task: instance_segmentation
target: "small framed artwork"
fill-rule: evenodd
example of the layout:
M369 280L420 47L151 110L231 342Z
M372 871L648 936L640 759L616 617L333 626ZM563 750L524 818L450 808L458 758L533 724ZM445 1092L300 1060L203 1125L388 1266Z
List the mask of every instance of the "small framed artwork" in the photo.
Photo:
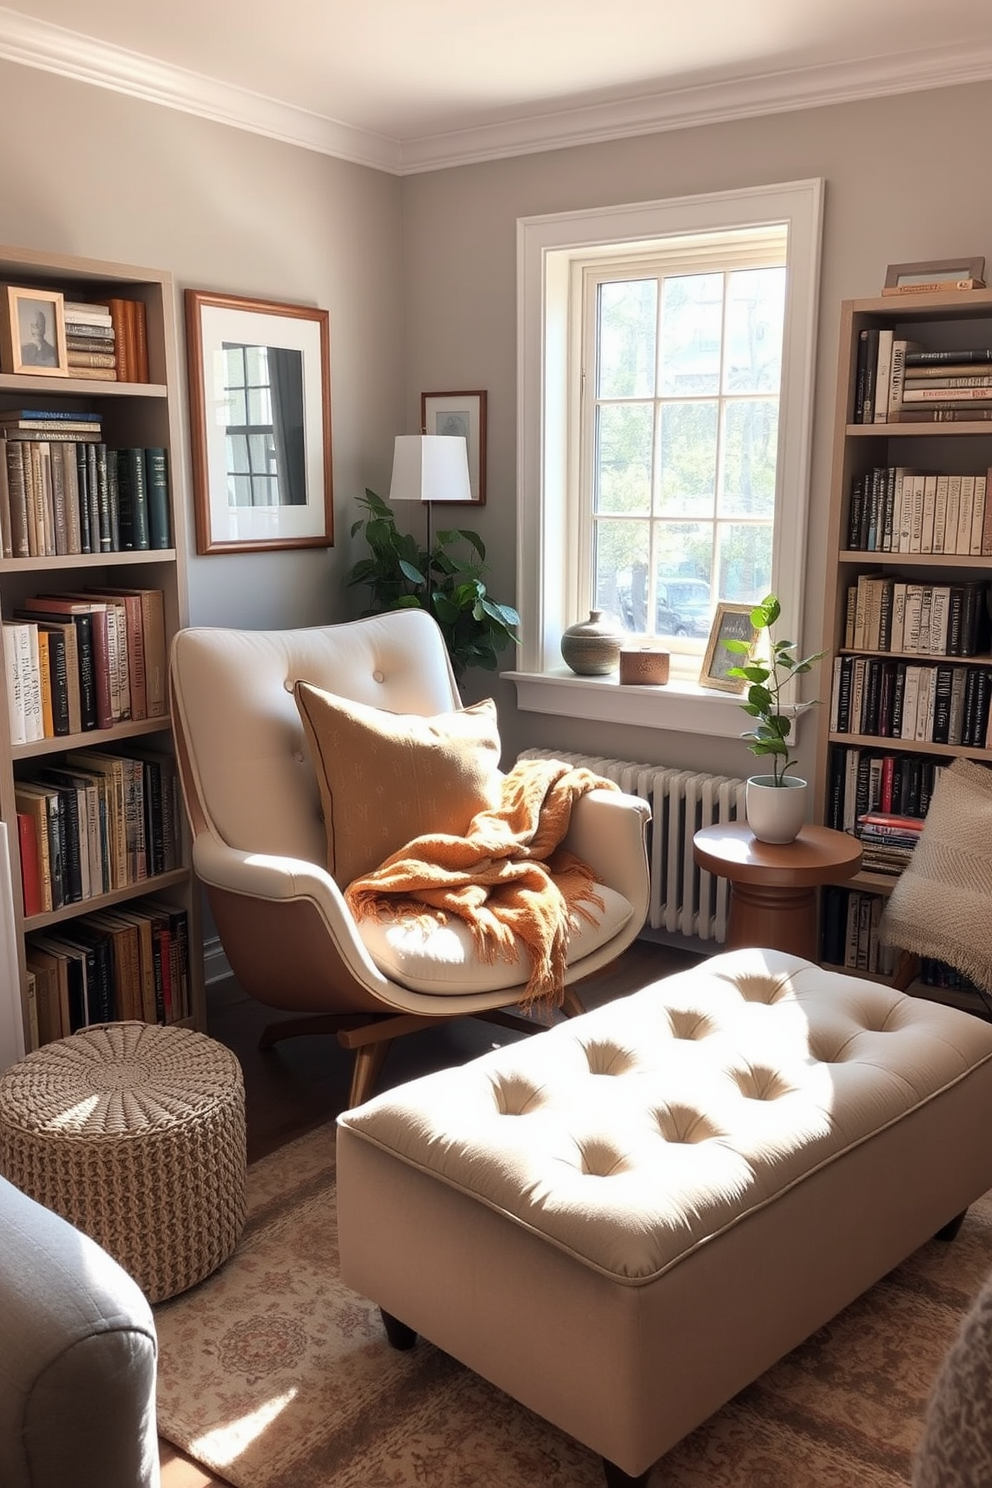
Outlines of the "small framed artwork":
M891 295L954 288L984 288L985 257L962 257L955 259L916 262L888 265L882 294Z
M2 314L0 321L0 370L10 373L60 377L69 376L64 310L64 295L59 291L4 285L3 289Z
M727 676L729 669L745 665L748 658L728 649L725 643L731 640L745 643L749 647L754 647L758 634L750 618L754 606L750 604L718 603L711 628L699 678L700 686L741 694L747 686L746 679Z
M427 435L460 436L466 438L471 492L471 504L485 505L486 496L486 391L478 390L465 392L428 392L421 395L421 431Z
M263 550L331 546L333 542L330 395L329 319L327 310L186 289L185 300L197 552L201 554L242 553Z

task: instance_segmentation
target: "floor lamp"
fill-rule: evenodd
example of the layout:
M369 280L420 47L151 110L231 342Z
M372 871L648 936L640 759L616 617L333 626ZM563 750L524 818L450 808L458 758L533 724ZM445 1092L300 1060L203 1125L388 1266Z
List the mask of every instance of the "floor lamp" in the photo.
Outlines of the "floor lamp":
M432 506L436 503L472 503L466 440L460 436L422 435L400 435L395 438L394 456L389 496L390 501L417 501L427 506L427 549L429 554L432 547Z

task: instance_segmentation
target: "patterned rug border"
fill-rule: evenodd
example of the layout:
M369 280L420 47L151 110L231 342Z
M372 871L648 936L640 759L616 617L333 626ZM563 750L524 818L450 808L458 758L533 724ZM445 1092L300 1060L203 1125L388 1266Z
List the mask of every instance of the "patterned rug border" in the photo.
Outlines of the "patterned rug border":
M602 1488L599 1458L422 1340L407 1354L388 1348L376 1308L344 1287L336 1274L335 1129L333 1122L316 1128L250 1166L248 1182L248 1222L234 1254L220 1270L190 1291L155 1308L160 1347L159 1429L162 1436L236 1488L468 1488L492 1481L509 1488ZM825 1488L906 1488L930 1382L962 1316L992 1266L992 1193L974 1205L954 1243L930 1242L678 1444L651 1474L652 1488Z

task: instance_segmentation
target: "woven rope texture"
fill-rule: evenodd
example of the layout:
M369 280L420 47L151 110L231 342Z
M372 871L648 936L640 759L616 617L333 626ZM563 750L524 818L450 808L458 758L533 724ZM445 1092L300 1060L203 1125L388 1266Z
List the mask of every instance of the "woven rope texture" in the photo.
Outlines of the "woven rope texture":
M126 1022L91 1027L36 1050L0 1076L0 1172L14 1184L94 1238L133 1276L153 1303L191 1287L215 1269L233 1250L245 1222L245 1115L243 1077L236 1057L220 1043L190 1029Z

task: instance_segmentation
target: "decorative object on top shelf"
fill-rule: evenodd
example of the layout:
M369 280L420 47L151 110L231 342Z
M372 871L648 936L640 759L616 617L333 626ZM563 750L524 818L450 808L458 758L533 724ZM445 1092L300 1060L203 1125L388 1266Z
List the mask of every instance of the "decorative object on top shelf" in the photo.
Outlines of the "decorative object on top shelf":
M572 671L579 675L606 675L617 670L619 664L623 634L619 625L598 609L592 609L587 620L573 624L564 631L560 644L561 654Z
M729 637L723 644L729 652L742 658L742 664L729 667L728 676L741 680L747 687L747 699L740 706L757 723L743 735L753 755L771 760L772 773L752 776L746 782L745 808L749 827L760 841L783 844L794 840L805 821L807 782L788 773L796 761L789 757L793 718L782 709L781 690L789 679L809 672L825 653L821 652L798 660L793 654L796 642L776 639L771 632L782 612L777 596L771 594L750 611L750 622L757 635L766 634L768 656L753 656L753 642Z
M937 293L951 291L965 291L984 288L985 257L962 257L961 258L888 265L882 295L889 296L922 293Z
M486 415L487 395L485 389L463 392L426 392L421 394L421 426L423 434L460 437L465 440L469 471L470 493L465 499L466 504L484 505L486 500Z
M736 693L742 693L747 682L739 667L740 655L749 655L757 639L758 633L752 620L752 606L748 604L722 602L717 604L699 677L700 686Z
M59 377L68 376L68 363L64 311L64 297L61 292L50 288L39 289L5 285L0 307L0 370L6 373Z
M371 554L354 565L346 579L349 586L368 584L372 600L364 615L405 608L423 608L439 623L457 679L473 666L495 672L500 654L510 642L517 642L518 611L491 598L484 580L486 548L477 533L464 529L440 530L424 551L413 536L398 531L392 509L368 487L358 503L368 514L352 524L351 536L362 532Z
M331 461L329 320L326 310L187 289L185 299L197 552L204 554L331 546L333 542L332 466Z

